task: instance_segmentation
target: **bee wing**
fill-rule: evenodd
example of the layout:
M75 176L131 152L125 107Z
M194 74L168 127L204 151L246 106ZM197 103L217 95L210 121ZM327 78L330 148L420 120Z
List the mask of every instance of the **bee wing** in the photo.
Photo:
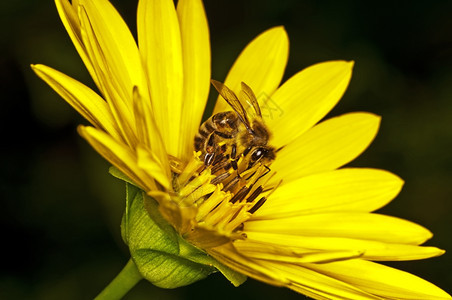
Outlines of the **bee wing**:
M241 96L243 95L242 99L240 99L246 102L253 107L258 117L262 118L261 110L256 97L254 93L250 87L246 84L243 82L241 82L241 86L242 90Z
M247 115L246 111L235 94L235 93L222 83L212 79L211 82L212 84L219 93L233 109L235 111L242 122L245 125L248 130L252 130Z

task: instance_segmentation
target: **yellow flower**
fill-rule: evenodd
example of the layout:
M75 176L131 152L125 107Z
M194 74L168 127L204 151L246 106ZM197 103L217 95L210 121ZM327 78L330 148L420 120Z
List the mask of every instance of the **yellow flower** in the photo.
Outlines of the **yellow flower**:
M383 170L360 168L341 168L364 151L374 138L378 130L380 118L370 113L349 113L318 123L341 98L350 81L353 63L342 61L320 63L302 70L280 86L288 55L288 37L283 27L277 27L267 30L252 41L242 52L227 76L224 85L243 97L242 82L251 87L261 106L263 121L272 135L269 142L277 157L266 164L261 163L242 170L224 171L219 163L205 164L201 152L194 152L193 141L199 129L210 86L210 47L208 25L201 0L179 0L176 10L172 0L140 0L138 7L138 46L120 15L107 0L55 0L59 14L75 46L99 90L101 95L75 80L47 66L33 65L35 72L93 125L79 127L79 132L97 151L158 203L158 211L178 232L181 237L232 269L253 278L277 286L284 286L316 299L451 299L448 294L430 283L408 273L373 262L423 259L444 254L442 249L419 246L433 236L427 229L408 221L372 212L387 204L400 192L403 182L399 177ZM220 96L213 114L232 110ZM247 155L242 152L236 162L243 167ZM218 175L228 173L228 179Z

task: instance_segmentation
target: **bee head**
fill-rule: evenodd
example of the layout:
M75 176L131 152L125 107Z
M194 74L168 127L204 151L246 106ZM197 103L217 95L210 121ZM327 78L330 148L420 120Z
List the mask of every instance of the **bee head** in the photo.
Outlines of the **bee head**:
M267 146L260 146L256 147L250 151L249 163L249 167L251 167L257 163L258 162L265 164L269 163L275 159L275 152L274 148L266 145Z

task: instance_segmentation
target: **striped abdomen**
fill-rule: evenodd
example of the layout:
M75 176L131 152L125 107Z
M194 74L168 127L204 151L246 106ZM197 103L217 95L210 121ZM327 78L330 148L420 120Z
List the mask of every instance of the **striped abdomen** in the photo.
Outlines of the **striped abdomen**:
M225 139L230 139L234 138L237 133L238 125L239 120L235 112L231 111L227 111L216 114L209 119L204 122L200 127L198 132L195 136L194 143L194 147L195 151L202 151L203 154L208 153L212 153L214 152L218 143Z

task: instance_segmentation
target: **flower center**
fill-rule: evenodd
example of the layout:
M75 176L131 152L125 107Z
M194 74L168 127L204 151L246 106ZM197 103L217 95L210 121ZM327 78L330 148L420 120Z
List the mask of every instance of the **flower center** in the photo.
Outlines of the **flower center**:
M270 178L269 174L270 170L267 165L257 164L248 168L249 163L242 154L236 162L238 168L232 168L229 155L219 155L211 165L207 165L199 159L201 153L197 152L180 174L174 174L173 181L173 187L177 194L177 200L179 207L196 207L196 211L190 214L191 226L185 226L180 234L187 240L204 248L217 246L232 240L246 238L241 232L243 222L247 220L264 204L271 189L264 189L265 182Z
M251 217L265 202L268 196L275 187L265 188L265 185L272 176L268 165L260 163L251 165L247 156L242 153L231 163L230 154L226 151L222 153L217 153L216 158L208 165L199 157L203 154L199 150L186 165L181 168L181 163L172 158L173 180L173 187L175 194L171 196L172 202L177 204L181 212L181 219L175 227L186 240L205 249L223 244L236 239L243 239L247 237L242 233L243 223Z

